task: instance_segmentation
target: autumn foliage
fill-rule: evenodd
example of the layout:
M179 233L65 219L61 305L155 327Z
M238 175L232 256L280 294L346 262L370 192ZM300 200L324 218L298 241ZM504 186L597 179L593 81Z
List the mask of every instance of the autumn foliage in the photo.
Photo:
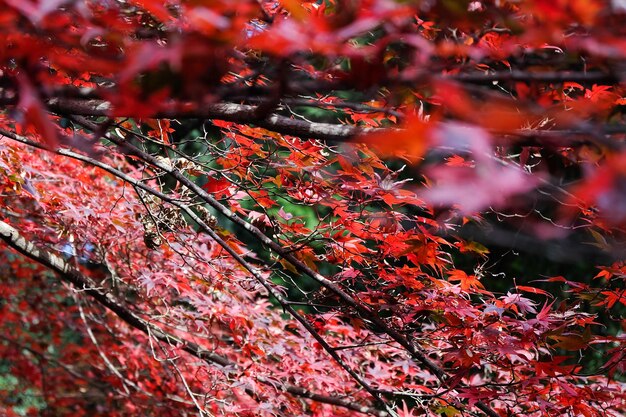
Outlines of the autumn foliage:
M321 0L313 1L0 0L0 265L0 414L8 416L447 416L622 416L626 411L626 245L626 90L622 83L626 68L626 7L622 1L576 0L464 1Z

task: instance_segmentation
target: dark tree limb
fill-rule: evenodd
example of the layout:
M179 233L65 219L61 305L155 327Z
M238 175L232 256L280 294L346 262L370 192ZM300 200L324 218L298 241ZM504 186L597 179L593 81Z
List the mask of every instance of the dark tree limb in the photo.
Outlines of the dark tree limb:
M223 102L208 104L196 109L175 108L156 112L152 117L171 119L211 119L256 126L278 133L308 139L317 139L332 143L339 143L352 141L359 136L384 131L382 128L365 128L347 124L315 122L292 118L278 113L269 113L260 119L258 109L268 101L260 96L253 99L259 103L254 105L231 102ZM626 124L611 124L609 125L588 125L556 130L543 130L523 129L505 132L491 132L497 136L510 136L557 143L563 142L563 146L586 141L613 149L622 147L606 136L626 133ZM49 110L57 114L93 117L110 117L115 113L112 104L108 101L93 97L95 92L89 90L73 96L66 93L51 97L45 100ZM528 74L506 73L500 74L462 74L458 76L470 79L492 81L496 80L511 79L528 75ZM291 102L297 105L316 106L322 108L335 105L307 100L284 97L285 104ZM374 111L371 107L355 103L337 103L336 106L357 109L361 111ZM11 106L17 104L17 97L8 95L0 98L0 105ZM535 78L548 80L553 78L558 79L557 74L538 74ZM600 74L584 73L592 81L594 77L601 78ZM393 114L389 109L381 109L377 111ZM132 114L124 114L119 117L132 117Z
M512 81L523 82L560 83L567 82L590 83L600 83L613 84L620 81L620 78L611 73L596 71L574 71L552 72L511 71L499 71L490 73L466 73L450 75L441 77L441 78L454 80L459 82L477 84L490 84L496 82L503 82Z
M381 130L372 128L360 128L348 125L325 123L312 123L302 120L298 120L274 113L268 115L260 120L257 115L257 106L233 103L216 103L207 105L200 109L186 111L182 110L160 111L153 115L154 118L177 119L214 119L243 124L250 124L279 133L305 138L340 142L345 141L357 135L369 133ZM108 101L92 99L88 100L55 98L49 100L47 104L50 110L58 114L80 116L109 117L113 109Z
M275 132L305 139L317 139L332 143L339 143L352 141L358 136L390 130L382 128L364 128L347 124L312 122L293 118L273 113L262 119L258 119L256 115L257 106L233 103L214 103L199 109L189 111L175 110L157 112L153 117L157 118L178 119L212 119L244 124L254 125ZM626 125L620 124L594 126L588 125L566 129L549 130L523 129L506 132L493 132L494 135L547 140L562 141L564 146L581 142L581 137L590 142L614 149L621 146L617 143L604 136L626 133ZM110 103L103 100L91 99L55 98L48 101L49 109L58 114L93 117L109 117L113 109ZM319 107L326 106L320 102Z

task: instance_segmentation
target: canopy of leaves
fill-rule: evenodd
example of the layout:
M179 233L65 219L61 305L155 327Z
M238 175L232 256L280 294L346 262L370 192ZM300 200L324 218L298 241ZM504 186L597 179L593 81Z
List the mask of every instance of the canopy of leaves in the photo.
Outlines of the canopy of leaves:
M623 84L626 43L624 2L592 0L449 1L337 0L312 1L0 0L0 239L0 411L3 415L98 416L349 416L622 416L626 411L626 273L624 237L626 222L626 90Z

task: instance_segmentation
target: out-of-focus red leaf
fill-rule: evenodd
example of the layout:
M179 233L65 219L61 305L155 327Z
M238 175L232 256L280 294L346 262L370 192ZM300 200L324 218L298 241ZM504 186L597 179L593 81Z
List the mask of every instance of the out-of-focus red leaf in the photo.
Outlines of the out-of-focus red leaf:
M5 0L7 4L18 10L26 17L35 23L39 23L43 19L50 13L57 9L58 7L67 2L67 0L41 0L37 2L30 0Z
M626 153L621 153L608 157L601 166L590 172L582 182L573 188L572 195L567 204L563 206L562 212L570 216L575 215L574 209L585 210L592 205L598 211L596 215L604 222L614 225L623 224L626 220L626 206L623 202L626 198Z
M399 129L366 135L356 139L356 141L364 142L377 151L383 156L391 156L403 158L411 162L417 162L422 158L427 150L430 143L431 123L422 120L417 117L413 117L405 122Z
M509 165L501 166L494 163L473 168L465 167L436 167L428 170L428 176L432 182L429 188L417 194L422 198L432 204L458 208L463 213L471 214L491 206L500 207L511 203L514 196L530 191L538 184L537 178L529 175L517 168Z
M489 131L506 132L522 129L533 121L540 120L543 115L533 113L521 102L502 96L490 96L477 99L471 95L459 84L447 81L441 81L436 84L437 90L435 102L441 105L443 111L452 113L460 119L482 127Z
M285 9L288 10L291 16L300 21L304 21L307 18L309 14L304 8L301 1L297 0L280 0L280 2Z
M130 0L129 3L134 4L140 8L144 9L157 19L163 23L167 23L173 19L173 17L165 6L163 1L157 0Z
M59 144L59 138L57 130L39 97L38 93L26 76L22 74L18 74L17 78L19 83L19 88L20 96L18 106L23 110L25 119L25 126L27 129L32 126L37 133L41 135L44 143L51 148L56 149Z

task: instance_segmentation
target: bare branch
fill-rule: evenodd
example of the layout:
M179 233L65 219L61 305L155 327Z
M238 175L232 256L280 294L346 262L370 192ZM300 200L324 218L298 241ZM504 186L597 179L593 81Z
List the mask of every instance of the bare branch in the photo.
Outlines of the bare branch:
M311 123L306 121L292 119L288 117L273 113L262 119L258 119L257 106L233 103L217 103L205 106L200 109L187 111L177 110L157 112L153 117L157 118L178 119L215 119L244 124L252 124L278 133L307 138L334 141L344 141L359 134L371 133L381 129L371 128L361 128L349 125L325 123ZM108 117L113 109L109 102L102 100L87 100L54 98L47 101L51 111L64 115Z
M251 124L275 132L307 139L317 139L333 143L339 143L353 141L357 136L392 130L388 128L365 128L352 125L332 123L321 123L292 118L274 113L263 119L258 119L256 115L257 106L233 103L215 103L193 111L176 110L159 112L154 115L155 118L184 119L211 119L220 120L242 124ZM622 134L626 133L626 125L619 124L593 126L583 125L566 129L549 130L529 129L522 129L505 132L494 131L493 134L499 136L510 136L536 140L562 142L564 146L569 146L572 142L579 143L586 141L613 149L619 148L623 145L605 136L609 135ZM62 115L89 116L101 117L109 116L112 110L111 104L105 100L87 99L66 99L56 98L48 101L49 109ZM324 103L318 105L324 108Z

